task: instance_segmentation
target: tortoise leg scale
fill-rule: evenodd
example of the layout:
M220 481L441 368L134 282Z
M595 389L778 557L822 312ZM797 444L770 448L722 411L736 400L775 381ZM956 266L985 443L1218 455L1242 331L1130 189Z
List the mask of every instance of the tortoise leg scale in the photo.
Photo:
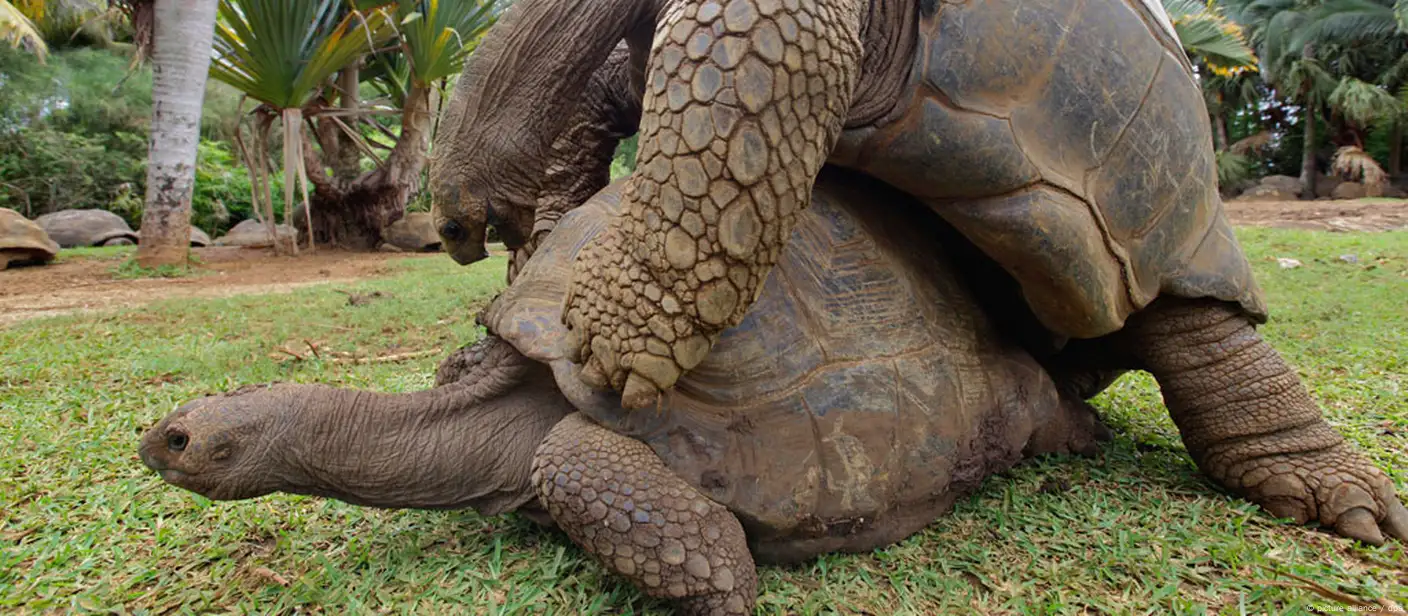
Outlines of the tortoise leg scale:
M645 85L637 167L624 189L625 212L577 256L564 317L572 335L567 348L570 359L584 365L582 378L594 387L620 390L627 408L653 407L659 394L701 361L722 331L737 324L747 312L810 199L813 182L840 134L852 98L861 59L860 3L853 0L681 0L671 3L657 25Z
M627 578L649 595L674 600L682 613L706 615L751 614L755 605L757 581L755 566L739 521L723 506L707 498L670 471L650 448L638 441L605 429L578 413L569 416L555 426L536 452L532 477L542 502L563 532L612 571Z

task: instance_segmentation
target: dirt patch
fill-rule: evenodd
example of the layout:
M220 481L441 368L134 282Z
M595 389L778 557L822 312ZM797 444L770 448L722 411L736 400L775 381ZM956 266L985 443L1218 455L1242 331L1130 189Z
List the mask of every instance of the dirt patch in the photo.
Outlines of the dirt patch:
M1224 204L1233 225L1335 231L1383 231L1408 229L1408 200L1388 199L1362 199L1356 200L1302 201L1254 201L1232 200Z
M274 255L272 250L231 247L193 248L201 263L197 275L167 279L117 279L112 271L126 257L104 258L79 257L40 267L25 267L0 271L0 327L31 318L135 306L163 299L277 293L317 284L361 280L389 275L393 271L388 265L391 261L417 256L413 254L379 253L354 253L327 249L296 257Z

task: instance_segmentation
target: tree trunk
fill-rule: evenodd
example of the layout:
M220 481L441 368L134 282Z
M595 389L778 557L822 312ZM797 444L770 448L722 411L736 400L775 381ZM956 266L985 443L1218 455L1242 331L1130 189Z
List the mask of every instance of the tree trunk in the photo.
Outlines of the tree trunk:
M1224 98L1221 92L1217 92L1216 97L1217 104L1214 107L1212 115L1214 129L1215 150L1220 151L1226 150L1230 146L1226 110L1223 104Z
M403 216L407 201L420 190L421 178L425 167L431 127L430 88L412 84L402 111L402 132L394 148L380 167L361 176L351 183L332 181L323 177L309 177L315 189L312 198L312 233L318 243L337 246L351 250L373 250L381 244L383 229ZM309 169L323 169L310 160ZM305 147L305 156L316 161L316 156L309 156Z
M1317 172L1315 139L1316 141L1316 115L1312 104L1303 105L1304 138L1300 180L1302 188L1302 198L1312 200L1316 198L1316 186Z
M153 9L153 105L145 203L137 261L143 267L185 264L189 255L191 203L203 100L211 55L217 0L157 0Z
M1392 127L1390 139L1389 158L1388 164L1390 177L1395 179L1400 175L1401 171L1402 133L1402 122L1395 121Z
M1302 198L1312 200L1316 198L1316 181L1317 177L1316 154L1316 135L1317 107L1314 92L1306 92L1302 105L1303 111L1304 133L1301 172ZM1302 48L1302 61L1313 57L1313 46L1307 42Z

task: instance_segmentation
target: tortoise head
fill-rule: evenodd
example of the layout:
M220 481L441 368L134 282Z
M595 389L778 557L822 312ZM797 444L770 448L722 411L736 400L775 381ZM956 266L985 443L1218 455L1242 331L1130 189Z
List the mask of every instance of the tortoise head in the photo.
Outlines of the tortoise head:
M489 228L493 228L509 250L514 250L522 246L531 232L533 201L495 195L493 190L472 190L451 182L442 182L432 188L432 220L444 248L455 261L462 265L469 265L488 257L486 244Z
M156 471L169 483L216 500L232 500L258 497L278 490L282 482L269 456L277 450L270 446L271 440L288 421L289 411L300 405L301 398L286 386L240 388L230 393L198 399L183 405L148 430L142 438L138 453L145 465Z

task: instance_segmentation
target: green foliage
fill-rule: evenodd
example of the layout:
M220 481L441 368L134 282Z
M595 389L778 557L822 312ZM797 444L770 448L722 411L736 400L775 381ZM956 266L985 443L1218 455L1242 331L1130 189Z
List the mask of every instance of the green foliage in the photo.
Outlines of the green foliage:
M202 141L199 146L195 185L192 198L192 223L214 235L218 235L239 222L254 217L251 186L248 173L227 144L222 142ZM271 177L275 217L281 220L284 212L282 176Z
M1216 156L1216 162L1219 187L1231 187L1251 177L1253 160L1248 156L1227 151L1217 151Z
M610 174L613 181L630 174L634 169L636 164L638 141L638 135L633 135L621 141L613 157Z
M151 108L151 73L147 67L131 71L130 59L113 51L93 48L59 49L42 65L23 52L0 47L0 206L16 209L31 217L61 209L88 208L106 209L122 216L134 229L139 226L145 191L145 169ZM217 198L234 213L248 206L247 178L243 188L220 182L231 169L241 179L245 173L225 160L200 165L195 200L195 222L208 232L215 233L223 227L213 223ZM213 83L208 91L202 131L217 138L225 136L236 107L231 88ZM202 157L220 157L208 147L202 147ZM227 143L215 147L229 153Z

